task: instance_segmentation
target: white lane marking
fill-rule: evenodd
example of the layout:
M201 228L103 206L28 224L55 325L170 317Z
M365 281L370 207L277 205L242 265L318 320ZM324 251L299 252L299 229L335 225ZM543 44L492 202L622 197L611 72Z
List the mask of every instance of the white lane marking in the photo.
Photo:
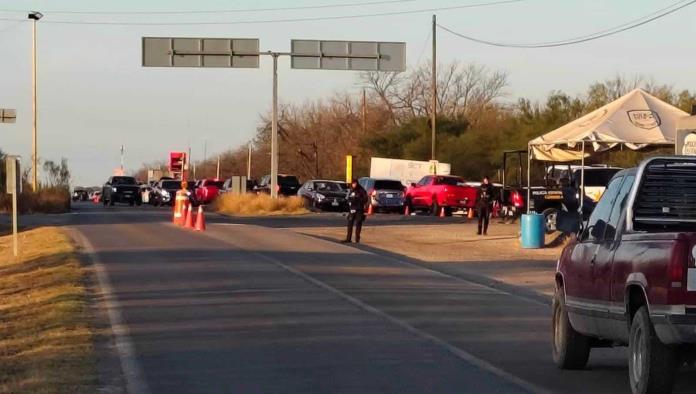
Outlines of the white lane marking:
M94 267L100 289L104 296L104 302L115 341L115 345L119 358L126 385L127 392L133 394L149 394L150 390L146 382L139 362L136 357L135 348L131 338L128 327L125 322L121 313L121 307L114 293L108 274L99 259L90 241L78 230L74 229L74 233L78 238Z
M503 370L442 339L417 328L405 321L395 317L377 308L365 303L354 297L334 287L296 269L273 257L265 255L259 252L252 252L245 248L231 242L225 238L206 233L209 237L214 238L233 245L273 264L311 283L316 286L325 290L367 312L377 316L407 331L440 347L457 357L483 370L493 374L519 387L534 393L550 393L552 392L530 382L526 381ZM371 253L379 258L384 256ZM418 268L423 268L422 266L412 265ZM437 270L432 272L440 273ZM464 279L453 277L459 280Z

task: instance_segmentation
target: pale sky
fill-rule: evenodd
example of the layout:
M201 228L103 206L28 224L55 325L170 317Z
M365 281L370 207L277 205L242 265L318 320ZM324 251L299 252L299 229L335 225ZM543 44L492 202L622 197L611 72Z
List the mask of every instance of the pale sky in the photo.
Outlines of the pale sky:
M50 21L167 22L220 22L366 14L466 5L490 0L418 0L379 5L289 11L170 15L113 15L55 14L48 11L158 11L244 9L343 4L348 0L258 0L252 1L196 0L42 1L0 0L0 9L44 11L45 18L38 23L39 156L44 159L68 158L75 185L101 185L119 164L120 144L125 145L127 171L136 169L144 162L165 159L168 151L192 148L194 159L201 159L205 139L209 156L244 143L253 137L260 115L271 106L271 59L262 56L261 69L176 69L142 68L140 40L143 36L244 37L260 39L261 50L288 51L292 38L406 42L409 67L430 58L429 26L433 12L364 18L306 22L180 26L127 26L54 24ZM552 90L559 89L574 94L583 92L590 83L620 74L641 74L680 88L696 89L696 75L693 71L696 4L650 24L601 40L567 47L543 49L512 49L482 46L438 30L438 53L441 62L457 59L509 72L508 100L524 97L541 100ZM539 42L574 37L616 26L670 5L675 1L639 0L530 0L511 4L435 12L439 23L459 32L485 39L508 42ZM0 19L19 19L23 22L0 20L0 108L17 108L19 118L15 125L0 124L0 148L5 152L21 155L25 166L30 162L31 136L31 24L24 21L26 13L0 12ZM354 72L292 70L286 57L279 65L279 92L282 102L300 102L330 96L334 91L359 91Z

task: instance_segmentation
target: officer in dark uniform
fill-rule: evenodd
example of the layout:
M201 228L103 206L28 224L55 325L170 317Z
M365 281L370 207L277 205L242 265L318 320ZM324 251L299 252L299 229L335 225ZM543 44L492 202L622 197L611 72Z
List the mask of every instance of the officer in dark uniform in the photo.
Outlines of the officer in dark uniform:
M355 225L355 242L359 244L362 224L365 219L365 207L368 202L368 198L367 193L364 188L360 185L356 179L352 179L351 188L348 196L349 212L347 219L347 234L346 239L341 242L346 243L350 243L352 239L353 228Z
M478 228L477 235L487 235L487 231L489 223L489 218L491 210L491 205L494 198L494 191L493 186L490 182L489 178L485 176L482 181L477 196L478 222Z

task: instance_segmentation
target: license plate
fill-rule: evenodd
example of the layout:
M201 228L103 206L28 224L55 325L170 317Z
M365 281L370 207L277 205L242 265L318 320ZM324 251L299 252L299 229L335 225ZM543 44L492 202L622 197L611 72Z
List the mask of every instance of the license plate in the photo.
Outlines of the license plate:
M386 198L394 198L394 194L386 194Z
M340 204L336 201L333 201L331 205L333 206L337 206Z
M125 194L132 194L132 191L124 191Z

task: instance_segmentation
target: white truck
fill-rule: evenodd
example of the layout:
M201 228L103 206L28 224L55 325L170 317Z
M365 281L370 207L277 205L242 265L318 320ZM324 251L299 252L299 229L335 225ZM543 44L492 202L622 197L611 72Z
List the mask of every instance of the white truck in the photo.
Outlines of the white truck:
M387 178L401 181L406 186L416 183L424 176L432 174L445 175L450 175L451 169L451 165L447 163L442 163L435 161L420 161L396 159L373 157L371 158L370 175L371 178Z

